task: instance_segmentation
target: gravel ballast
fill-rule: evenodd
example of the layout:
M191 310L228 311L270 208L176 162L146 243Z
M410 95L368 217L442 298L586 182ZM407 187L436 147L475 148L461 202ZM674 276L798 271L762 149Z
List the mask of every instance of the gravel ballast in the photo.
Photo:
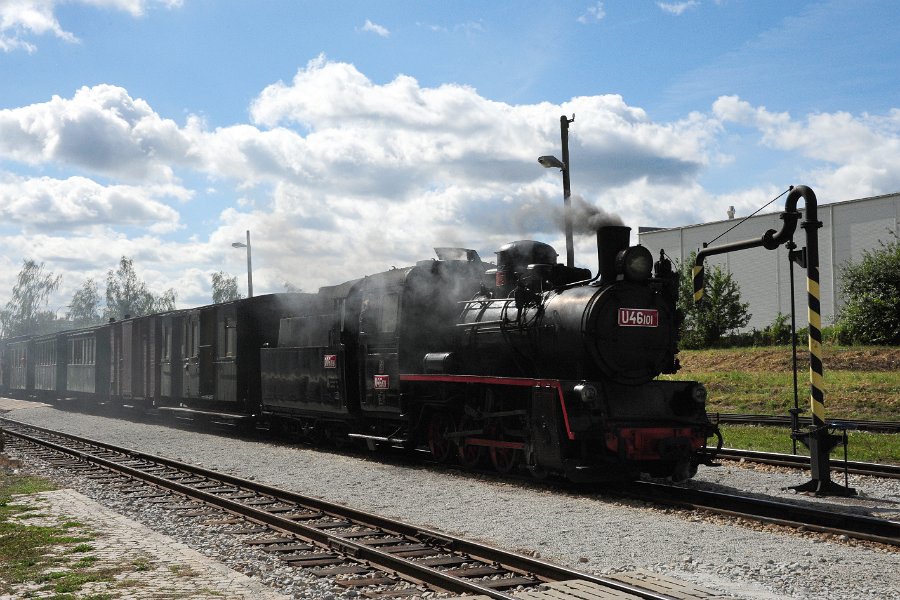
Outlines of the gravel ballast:
M778 527L748 524L695 512L664 509L592 494L579 494L438 469L427 464L397 464L393 461L268 442L254 441L120 419L103 418L46 407L13 411L5 416L24 422L59 430L186 462L466 537L511 550L527 552L566 566L601 575L638 569L645 569L705 586L728 596L752 599L799 598L840 598L877 599L900 597L897 549ZM808 480L808 473L766 468L749 468L731 463L716 469L703 467L690 485L754 492L793 501L838 505L881 516L896 517L900 500L900 481L850 476L850 484L861 493L856 499L814 499L781 489ZM169 522L172 531L162 531L298 597L335 598L336 589L311 589L316 583L249 554L245 547L222 548L210 541L211 533L195 533L164 515L151 514L149 506L129 515L157 529ZM135 511L131 504L120 509Z

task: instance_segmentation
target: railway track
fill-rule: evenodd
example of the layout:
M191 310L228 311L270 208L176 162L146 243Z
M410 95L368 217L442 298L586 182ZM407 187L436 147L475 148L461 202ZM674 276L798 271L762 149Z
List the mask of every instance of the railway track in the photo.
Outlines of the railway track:
M357 590L361 596L376 598L416 596L428 591L482 598L525 598L531 600L593 597L622 599L678 600L711 598L715 593L646 571L601 578L543 561L390 519L176 461L7 420L0 420L7 443L25 446L27 450L62 468L73 469L101 484L117 485L120 492L139 495L153 502L184 511L186 501L197 502L231 514L249 523L240 533L250 536L245 543L277 556L292 567L312 569L314 575L333 578L336 585Z
M718 413L710 417L718 423L777 426L791 427L791 418L787 415L766 415L748 414ZM850 419L837 419L828 421L829 426L850 430L870 431L881 433L900 433L900 422L893 421L860 420ZM811 418L800 416L799 421L800 426L807 427L811 424Z
M900 547L900 522L893 521L837 510L833 507L822 508L774 500L690 488L674 485L640 480L623 488L626 495L637 499L675 506L702 509L729 516L752 519L763 522L825 533Z
M801 469L809 469L811 464L808 456L726 448L722 448L716 459L733 460ZM842 472L846 469L847 473L869 476L896 479L900 479L900 465L852 461L832 460L831 464L836 472Z

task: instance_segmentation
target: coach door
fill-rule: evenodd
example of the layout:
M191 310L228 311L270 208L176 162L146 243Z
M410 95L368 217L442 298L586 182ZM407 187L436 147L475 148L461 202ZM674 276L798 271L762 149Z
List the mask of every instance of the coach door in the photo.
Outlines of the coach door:
M133 393L135 369L134 370L135 355L134 357L136 326L136 322L132 320L121 322L121 337L118 357L120 370L119 393L123 401L132 399L134 395Z
M215 383L215 401L220 402L228 402L233 403L238 400L237 383L237 338L238 334L236 305L233 303L217 307L216 314L216 351L213 360ZM244 361L251 361L250 357L245 357Z
M159 350L160 372L160 397L163 402L174 400L181 396L183 389L183 379L184 367L182 358L183 342L178 336L182 331L183 316L179 315L166 315L160 318L160 346Z
M184 367L183 391L182 398L187 399L212 399L215 380L213 358L215 335L214 311L205 309L191 312L184 318L182 330L183 334L182 350Z

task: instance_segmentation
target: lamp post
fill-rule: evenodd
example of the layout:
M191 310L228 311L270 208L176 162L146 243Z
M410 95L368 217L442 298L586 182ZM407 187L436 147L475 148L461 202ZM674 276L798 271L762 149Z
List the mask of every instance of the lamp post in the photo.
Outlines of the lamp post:
M247 248L247 267L248 289L248 297L253 298L252 270L250 236L250 231L246 230L246 243L238 242L231 243L233 248Z
M562 161L553 156L540 156L537 161L546 168L558 168L562 171L563 177L564 205L564 212L567 266L574 267L573 226L570 207L571 201L568 140L568 125L574 121L574 116L570 119L563 114L560 119L562 154Z

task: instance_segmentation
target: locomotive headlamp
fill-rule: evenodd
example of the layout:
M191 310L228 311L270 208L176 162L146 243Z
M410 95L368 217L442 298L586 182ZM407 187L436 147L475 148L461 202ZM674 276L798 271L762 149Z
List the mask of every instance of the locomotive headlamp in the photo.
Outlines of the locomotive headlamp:
M574 391L578 393L583 403L590 406L593 406L599 402L600 395L595 386L588 384L579 384L574 387Z
M691 392L691 396L695 403L702 405L706 404L707 396L707 390L702 384L698 383L692 387Z
M619 273L623 274L625 279L629 281L643 281L649 278L652 272L653 260L652 255L649 250L639 245L627 248L619 252L616 258L616 269Z

